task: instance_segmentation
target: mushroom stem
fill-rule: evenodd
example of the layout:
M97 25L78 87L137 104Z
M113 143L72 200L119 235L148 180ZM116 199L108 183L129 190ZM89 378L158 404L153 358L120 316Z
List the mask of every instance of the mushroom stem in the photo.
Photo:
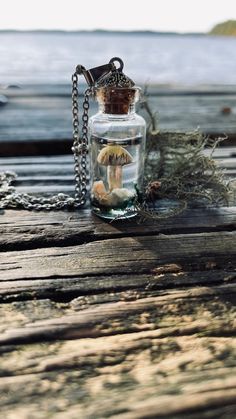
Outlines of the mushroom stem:
M107 168L107 175L109 190L109 192L116 188L122 188L122 166L120 165L109 165Z

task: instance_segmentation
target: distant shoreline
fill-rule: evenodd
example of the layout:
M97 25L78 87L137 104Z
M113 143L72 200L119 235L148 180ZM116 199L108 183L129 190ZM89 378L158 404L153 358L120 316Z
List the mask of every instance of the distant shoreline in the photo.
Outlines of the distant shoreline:
M29 30L7 29L0 29L0 34L48 34L46 35L55 34L69 34L67 35L74 34L88 34L88 35L92 34L100 35L104 34L121 35L149 35L166 36L164 35L173 36L204 36L208 35L207 33L195 32L188 32L184 33L167 31L163 32L162 31L142 30L107 30L103 29L87 30L47 30L41 29Z

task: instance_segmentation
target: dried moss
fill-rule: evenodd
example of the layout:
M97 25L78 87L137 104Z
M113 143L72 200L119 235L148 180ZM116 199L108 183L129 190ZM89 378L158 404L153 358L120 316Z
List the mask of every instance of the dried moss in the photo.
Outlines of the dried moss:
M201 202L201 205L210 204L215 206L228 204L230 192L230 182L225 179L223 170L219 168L216 162L213 158L213 153L215 149L225 138L210 139L198 131L186 133L176 132L162 132L155 130L156 126L156 119L149 106L147 101L144 101L142 106L147 113L148 117L147 154L146 156L145 175L145 191L137 205L139 214L144 217L148 217L160 219L175 215L183 210L191 203ZM157 209L162 199L175 200L176 204L164 212ZM210 152L206 155L205 150L210 148Z

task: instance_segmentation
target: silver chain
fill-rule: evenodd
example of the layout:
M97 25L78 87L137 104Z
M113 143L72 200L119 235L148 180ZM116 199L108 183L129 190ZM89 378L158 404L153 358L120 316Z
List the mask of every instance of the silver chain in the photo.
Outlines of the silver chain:
M79 123L78 100L79 95L78 92L78 76L75 72L72 77L72 104L73 126L73 145L72 149L74 158L75 184L75 206L77 207L85 204L86 199L87 189L87 163L88 141L88 121L89 101L89 97L91 93L91 88L87 89L84 94L83 110L82 121L82 134L80 138L79 131Z
M80 138L79 129L79 116L78 101L79 97L78 90L78 76L76 72L72 75L72 106L73 128L73 145L72 149L74 157L75 187L75 197L61 193L48 197L38 196L22 193L17 193L12 185L17 176L15 172L8 172L0 173L0 208L23 208L29 210L47 210L58 210L66 208L78 208L84 205L86 201L87 189L87 165L88 143L88 125L89 97L91 93L91 89L90 88L85 91L83 106L82 125L82 134Z

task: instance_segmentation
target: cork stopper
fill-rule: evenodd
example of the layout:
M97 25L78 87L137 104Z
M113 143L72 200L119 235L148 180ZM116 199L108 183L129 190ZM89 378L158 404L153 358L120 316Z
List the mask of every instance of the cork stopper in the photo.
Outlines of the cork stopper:
M139 96L139 88L109 87L101 87L96 90L96 97L99 103L102 107L104 113L113 114L128 114L138 100Z

